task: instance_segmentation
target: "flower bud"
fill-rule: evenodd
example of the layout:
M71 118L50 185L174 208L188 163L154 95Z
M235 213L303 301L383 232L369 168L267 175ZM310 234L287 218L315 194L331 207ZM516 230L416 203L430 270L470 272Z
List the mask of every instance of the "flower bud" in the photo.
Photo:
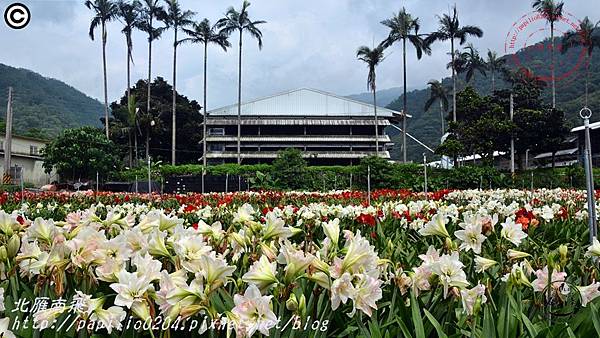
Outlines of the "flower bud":
M7 251L5 246L4 245L0 247L0 262L6 262L8 257Z
M561 262L566 262L568 253L568 248L565 244L559 246L558 250L560 257Z
M306 308L306 298L303 293L300 297L298 305L298 309L302 317L305 317L307 309Z
M7 246L7 252L8 258L14 258L17 254L20 248L21 243L20 238L17 234L13 234L13 235L9 240Z
M295 294L292 293L286 302L286 308L290 311L295 311L298 309L299 305L296 297Z

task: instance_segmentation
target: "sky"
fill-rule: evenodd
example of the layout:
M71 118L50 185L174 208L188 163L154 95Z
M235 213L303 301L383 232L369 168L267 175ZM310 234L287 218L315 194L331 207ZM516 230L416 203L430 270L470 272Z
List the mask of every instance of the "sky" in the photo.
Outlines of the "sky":
M484 54L489 49L505 54L505 41L515 22L532 11L530 0L497 1L493 0L412 0L402 1L379 0L253 0L249 10L252 20L266 20L266 24L260 26L264 36L264 46L260 51L256 42L249 37L244 39L243 60L243 101L302 87L314 88L344 95L366 92L367 65L356 59L356 49L362 45L372 46L387 37L387 28L379 23L403 7L414 16L419 17L422 34L434 31L438 26L437 16L447 12L455 3L458 9L461 25L476 25L483 29L484 35L482 39L473 38L469 40ZM88 32L92 12L85 7L82 0L19 0L30 8L32 15L30 24L22 30L12 30L0 21L0 62L11 66L30 69L43 75L60 80L103 102L101 43L99 38L91 42ZM237 37L232 37L232 47L227 53L214 46L208 50L208 110L237 102ZM412 48L407 49L408 88L424 88L430 79L439 79L450 74L446 67L448 60L449 42L440 42L433 46L432 55L418 60ZM107 52L109 102L123 96L126 86L126 46L120 21L109 24ZM203 58L201 45L183 45L178 50L177 90L191 99L202 101ZM402 51L400 45L395 45L386 50L386 58L377 71L378 88L400 87L402 83ZM182 7L194 11L198 21L207 18L214 22L223 16L229 6L240 7L242 0L180 0ZM168 30L153 46L153 77L162 76L171 83L173 32ZM131 79L147 78L147 39L143 32L134 32L134 64ZM592 0L565 0L565 11L580 19L598 12ZM0 0L0 12L4 13L5 8L17 0ZM547 29L532 35L542 37ZM597 21L600 16L591 18Z

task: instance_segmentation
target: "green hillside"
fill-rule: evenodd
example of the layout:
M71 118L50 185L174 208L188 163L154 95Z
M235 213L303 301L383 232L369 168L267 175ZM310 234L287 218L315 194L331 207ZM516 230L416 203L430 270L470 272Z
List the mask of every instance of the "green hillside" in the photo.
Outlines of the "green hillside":
M13 99L14 125L15 132L22 134L34 129L41 129L49 136L55 135L63 129L87 125L100 126L100 118L103 114L103 104L89 97L72 87L60 81L46 77L25 69L19 69L0 64L0 118L4 119L6 112L8 87L12 85L14 93Z
M564 110L568 121L571 126L583 124L577 114L583 105L585 86L585 65L579 57L582 49L574 48L564 55L556 53L557 68L556 73L558 79L561 74L566 74L571 70L576 69L567 77L556 80L557 107ZM408 120L408 132L434 149L439 144L441 123L439 108L436 103L425 113L424 108L425 103L429 96L429 88L407 92L407 100L408 112L414 117ZM519 60L521 66L529 67L535 74L549 77L550 58L540 47L541 43L549 44L549 40L528 47L518 52L516 56L511 54L505 56L507 67L516 68L515 60ZM590 65L589 106L594 112L592 119L594 121L600 120L600 53L596 52ZM481 94L486 95L491 93L491 78L476 74L469 84ZM408 156L410 160L422 162L422 153L427 151L415 142L408 139ZM388 132L395 143L394 147L391 152L394 159L401 159L401 139L397 130L390 128ZM402 95L387 106L392 109L402 110ZM442 82L449 90L449 100L451 105L451 77L446 77ZM551 99L551 92L549 82L544 94L545 101L550 105ZM496 75L496 88L506 88L507 84ZM463 89L466 85L464 78L460 78L457 90ZM419 62L427 62L426 57Z

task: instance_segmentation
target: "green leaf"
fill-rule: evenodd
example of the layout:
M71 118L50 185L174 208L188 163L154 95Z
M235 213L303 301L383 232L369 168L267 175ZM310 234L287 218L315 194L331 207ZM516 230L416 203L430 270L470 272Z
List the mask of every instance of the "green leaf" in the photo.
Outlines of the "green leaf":
M494 320L491 311L491 306L485 306L483 321L483 328L482 337L491 338L495 338L496 336L496 330Z
M527 331L532 338L536 337L538 333L537 330L532 323L528 317L523 313L521 313L521 317L522 321L525 326L527 330Z
M444 332L442 327L440 324L434 317L427 309L425 309L423 310L425 315L432 324L434 327L436 331L439 338L447 338L447 336Z
M592 319L594 327L599 337L600 335L600 319L598 316L598 310L596 306L592 303L590 303L592 315Z
M414 293L411 292L411 307L412 319L415 330L416 338L425 338L425 335L423 323L419 307L418 302L414 294Z

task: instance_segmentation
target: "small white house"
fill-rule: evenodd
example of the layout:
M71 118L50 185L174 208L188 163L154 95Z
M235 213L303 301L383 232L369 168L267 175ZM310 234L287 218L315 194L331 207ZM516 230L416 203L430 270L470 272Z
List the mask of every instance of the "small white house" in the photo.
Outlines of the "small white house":
M12 166L21 168L24 182L40 187L53 181L58 180L58 176L54 171L49 174L45 173L43 166L43 158L41 155L41 151L46 145L48 141L35 138L13 135L12 140L12 159L11 157ZM5 135L0 135L0 172L5 173L4 162L4 149Z

